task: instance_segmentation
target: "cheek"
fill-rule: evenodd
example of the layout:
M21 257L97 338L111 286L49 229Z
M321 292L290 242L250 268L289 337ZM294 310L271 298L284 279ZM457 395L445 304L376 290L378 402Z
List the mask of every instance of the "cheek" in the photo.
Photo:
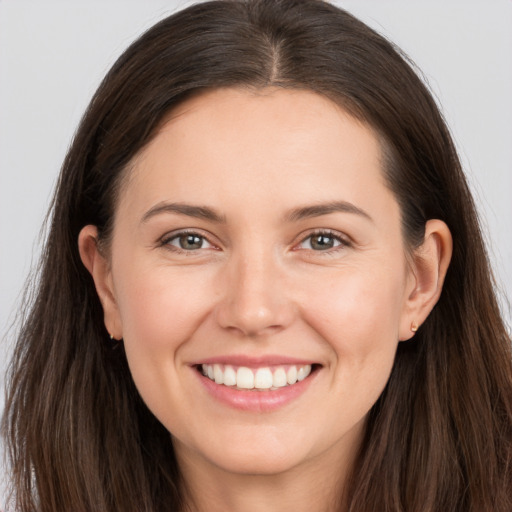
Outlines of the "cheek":
M186 383L188 368L184 359L187 346L208 315L213 300L212 270L173 268L165 264L155 265L145 259L132 258L118 262L117 272L118 280L114 280L123 333L125 351L133 380L145 404L169 431L180 432L184 425L193 423L192 410L189 405L189 396ZM178 416L173 411L181 411Z
M197 276L192 280L187 278L186 272L173 271L166 266L146 272L142 269L138 272L122 270L119 274L125 276L116 288L125 344L142 355L149 352L168 352L176 349L191 336L200 324L206 312L209 299L200 284L207 281L207 276Z
M116 282L116 291L123 332L124 345L131 374L139 393L148 407L163 424L170 430L175 426L175 422L169 411L188 411L188 407L183 402L186 395L183 385L183 369L182 346L186 345L195 332L205 316L209 299L198 285L206 280L206 275L192 283L183 272L176 272L164 266L146 271L141 264L138 268L133 259L128 266L118 267L120 279Z
M308 287L308 293L304 295L304 312L307 316L309 322L316 325L317 329L332 334L336 330L342 347L352 339L357 339L362 343L367 336L369 341L376 338L384 341L388 336L392 335L396 342L398 338L398 326L404 300L404 280L400 278L399 272L393 271L372 272L367 269L344 269L330 279L323 282L327 283L323 287L313 286Z
M332 372L333 378L333 386L343 387L368 396L370 400L376 399L385 385L392 367L398 342L400 321L403 304L404 284L399 272L359 272L353 268L330 280L328 286L321 291L312 287L303 311L307 322L321 337L331 350L336 371Z

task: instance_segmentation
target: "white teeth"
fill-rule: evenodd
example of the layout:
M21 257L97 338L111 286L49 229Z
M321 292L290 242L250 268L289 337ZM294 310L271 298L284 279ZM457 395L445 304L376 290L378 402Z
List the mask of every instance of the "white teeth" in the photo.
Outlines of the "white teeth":
M217 384L223 384L227 386L237 387L240 389L255 389L264 390L281 388L295 384L296 382L304 380L311 372L311 365L296 366L296 365L273 367L263 367L256 369L241 366L236 369L230 365L212 364L201 364L201 370L204 375Z
M283 387L287 385L287 378L285 370L283 368L279 368L274 372L273 377L273 387L280 388L278 387Z
M297 374L297 380L300 381L304 380L311 372L311 367L309 364L298 369Z
M255 378L254 387L261 389L268 389L272 387L273 383L273 378L271 370L268 368L261 368L256 371Z
M236 374L234 370L231 366L226 366L224 369L224 385L229 386L236 386L237 384L237 378Z
M239 367L236 374L236 379L237 387L244 389L250 389L254 388L254 374L251 369L244 367Z
M290 366L287 372L287 383L290 385L295 384L297 381L297 367L295 366Z
M217 364L216 363L213 367L213 369L214 379L217 384L223 384L224 382L224 375L221 367Z

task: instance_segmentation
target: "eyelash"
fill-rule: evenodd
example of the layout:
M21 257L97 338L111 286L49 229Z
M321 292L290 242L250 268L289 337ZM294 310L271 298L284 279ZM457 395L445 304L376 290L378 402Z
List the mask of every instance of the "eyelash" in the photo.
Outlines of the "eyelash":
M318 229L307 234L307 236L301 238L300 242L294 246L294 250L307 250L316 253L332 254L351 246L351 242L347 238L332 230L326 229ZM184 230L167 235L160 240L160 245L165 248L176 253L191 256L202 248L194 249L184 249L174 245L171 245L170 242L178 239L183 236L194 236L209 244L214 250L219 248L209 240L208 237L195 230ZM339 243L337 246L323 250L306 249L297 247L316 236L317 237L323 237L332 239Z
M201 239L202 241L207 243L215 249L217 249L216 245L209 241L208 237L195 230L184 230L172 233L163 237L160 241L160 245L168 250L172 251L179 254L183 254L187 256L193 256L199 249L194 250L192 249L187 250L177 246L171 245L170 242L178 239L183 236L194 236Z
M294 247L304 244L308 240L310 240L314 237L323 237L332 239L336 242L338 242L337 246L323 250L306 249L294 248L294 250L307 250L316 253L324 255L332 255L337 252L351 246L351 242L348 238L341 235L337 232L332 230L326 229L317 229L307 234L307 236L303 237L299 243Z

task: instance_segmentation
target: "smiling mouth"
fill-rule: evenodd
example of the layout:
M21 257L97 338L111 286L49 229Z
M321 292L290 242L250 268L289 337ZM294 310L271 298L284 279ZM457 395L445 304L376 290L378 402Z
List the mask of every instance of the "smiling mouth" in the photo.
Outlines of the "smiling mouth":
M204 364L197 365L197 369L206 377L217 384L235 389L244 390L272 391L291 386L306 379L316 369L318 365L305 364L306 365L292 365L270 366L255 368L218 364Z

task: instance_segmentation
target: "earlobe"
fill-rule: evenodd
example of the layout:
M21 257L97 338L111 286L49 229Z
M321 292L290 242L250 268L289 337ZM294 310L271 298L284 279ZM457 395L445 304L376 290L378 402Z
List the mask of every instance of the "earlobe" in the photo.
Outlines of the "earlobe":
M86 225L80 232L78 239L78 243L79 251L82 262L91 275L94 281L96 290L104 311L104 318L105 326L112 338L122 339L122 329L121 322L113 285L110 264L106 256L100 250L98 246L98 232L96 227L92 225Z
M439 299L451 258L453 245L451 233L448 227L442 220L432 219L426 223L424 240L421 246L413 251L411 266L411 284L402 317L399 336L400 341L408 340L414 336L428 316Z

